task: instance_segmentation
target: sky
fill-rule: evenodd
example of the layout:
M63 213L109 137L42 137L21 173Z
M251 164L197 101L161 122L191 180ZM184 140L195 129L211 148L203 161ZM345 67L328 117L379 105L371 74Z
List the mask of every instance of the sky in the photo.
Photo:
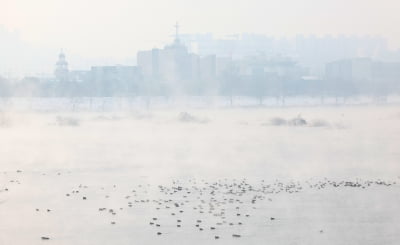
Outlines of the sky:
M0 0L0 26L9 31L16 31L22 40L28 43L58 50L62 48L72 53L91 58L112 57L121 58L134 57L138 50L162 46L165 42L170 40L174 32L174 23L179 20L182 33L213 33L217 35L223 35L247 32L278 36L293 36L298 34L323 36L327 34L334 35L379 35L388 39L389 48L400 49L400 30L398 32L400 1L396 0L272 0L196 0L149 0L143 1L125 0Z

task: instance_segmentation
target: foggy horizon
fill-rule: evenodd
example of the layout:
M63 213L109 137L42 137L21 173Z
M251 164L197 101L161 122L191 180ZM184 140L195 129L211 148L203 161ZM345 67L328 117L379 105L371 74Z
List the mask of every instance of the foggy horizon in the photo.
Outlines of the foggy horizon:
M47 67L62 48L68 54L73 69L86 69L93 65L135 64L137 51L161 47L171 42L174 32L173 26L177 20L181 26L180 33L212 33L216 38L243 33L251 33L278 38L292 38L298 35L321 37L329 36L333 37L380 37L387 40L387 50L392 51L400 50L400 38L395 23L400 23L400 17L396 14L399 4L396 0L372 1L320 1L308 0L299 2L287 0L278 2L253 0L246 2L236 1L232 3L225 0L216 2L206 1L199 4L194 1L185 1L177 0L166 2L156 0L139 3L123 0L111 1L70 1L58 0L54 1L44 0L37 1L19 0L15 1L5 0L0 5L0 39L2 31L17 38L21 46L15 46L14 51L22 58L20 63L35 66L36 68L23 68L16 65L2 69L0 72L21 75L39 73L49 73L52 69ZM17 51L22 48L31 53L30 59ZM0 40L0 50L10 46ZM18 58L8 55L14 64L18 64ZM12 46L7 48L7 52L12 52Z
M286 245L398 245L400 240L400 63L400 0L166 0L0 0L0 245L111 245L187 245L256 245L263 244Z
M141 49L138 47L131 47L131 51L120 55L112 51L118 49L115 46L110 48L106 51L102 49L94 54L88 54L80 53L76 50L66 45L59 47L55 47L51 45L45 46L41 43L29 43L21 37L19 31L11 31L6 29L0 25L0 37L5 37L2 41L0 38L0 50L7 47L7 50L3 50L7 55L0 58L0 65L3 61L3 67L0 67L0 75L7 76L17 77L37 75L52 75L56 58L61 51L65 53L70 63L70 68L74 70L86 70L93 66L128 65L137 65L136 57L138 52L142 50L157 49L163 48L173 42L174 36L174 22L168 28L172 31L167 36L159 40L157 45L149 45ZM235 40L240 41L243 35L268 38L280 42L288 42L295 46L296 38L300 38L315 39L331 41L342 39L354 40L355 42L359 42L364 39L376 39L380 40L384 43L383 50L396 54L395 58L392 58L388 60L400 61L400 49L391 49L388 44L388 39L380 35L348 35L340 34L336 35L326 34L320 36L312 34L305 35L303 34L297 34L293 36L271 36L261 33L234 33L223 35L219 35L210 32L198 33L185 33L180 33L181 36L206 36L214 38L216 40ZM351 58L363 57L372 58L377 58L384 61L388 59L384 58L365 55L358 55ZM278 55L285 57L291 57L291 54L282 52ZM10 62L15 65L7 67L5 62ZM29 57L21 53L22 50L27 51ZM11 57L14 52L17 56ZM192 53L198 53L189 49ZM29 66L33 67L33 71L30 67Z

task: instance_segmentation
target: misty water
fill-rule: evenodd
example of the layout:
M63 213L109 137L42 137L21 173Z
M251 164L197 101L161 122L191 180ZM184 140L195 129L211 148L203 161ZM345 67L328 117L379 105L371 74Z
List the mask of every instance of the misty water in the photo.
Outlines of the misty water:
M14 108L2 111L0 117L0 244L116 244L344 244L399 244L400 212L399 166L400 152L400 108L397 104L377 105L354 105L239 107L185 107L153 108L139 107L114 109L106 106L91 110L56 100L47 100L46 111L20 107L33 102L13 102ZM62 110L52 108L56 104L65 105Z

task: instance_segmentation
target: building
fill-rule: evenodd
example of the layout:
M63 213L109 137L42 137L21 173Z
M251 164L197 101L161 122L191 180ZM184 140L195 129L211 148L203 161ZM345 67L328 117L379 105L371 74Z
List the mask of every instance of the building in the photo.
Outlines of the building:
M91 67L90 76L90 80L95 83L133 83L137 81L139 77L139 73L137 67L133 66L127 66L117 65L115 66L97 66Z
M137 52L137 62L140 69L145 80L154 80L168 84L175 83L190 79L192 76L192 58L185 45L179 41L179 26L176 24L176 33L174 42L170 45L165 46L163 49L155 49Z
M208 79L210 80L215 78L216 74L216 55L209 55L202 57L188 51L188 49L180 39L179 32L179 26L175 25L176 30L174 42L161 49L155 49L138 52L137 57L138 66L145 82L152 81L161 84L165 87L172 88L176 90L183 90L197 82Z
M200 80L211 80L216 78L217 70L217 60L216 55L206 55L208 56L200 57L199 59L199 63L198 67L199 71L199 75L198 76Z
M184 81L192 79L193 72L192 68L191 56L184 45L180 43L178 37L173 44L167 46L159 51L158 60L158 75L160 80L169 84L173 84L178 85Z
M70 71L69 72L69 81L72 82L80 83L89 82L91 77L91 72L87 70L72 70Z
M69 81L69 76L68 63L66 60L65 54L61 51L58 57L58 61L56 63L56 67L54 73L56 81L60 82L64 82Z
M326 70L325 74L327 79L329 80L352 81L363 82L367 82L371 80L372 76L372 60L369 58L356 58L352 59L347 59L339 60L332 62L326 64Z
M142 51L138 52L137 57L137 61L138 67L139 67L143 77L147 79L158 79L159 77L159 64L158 66L159 58L159 54L160 50L158 49L151 49L153 50L146 51Z
M400 62L387 62L375 61L369 58L355 58L353 59L345 59L332 62L326 64L326 70L325 74L327 82L334 86L351 87L358 92L365 93L378 93L383 94L392 91L400 91Z
M90 74L90 82L88 87L92 89L91 93L102 96L127 95L137 94L139 89L140 83L140 74L136 66L127 66L118 65L114 66L97 66L91 67Z
M308 75L307 69L299 66L296 61L292 60L291 58L281 57L268 57L264 55L259 55L253 56L246 57L235 62L238 64L239 74L243 76L251 76L264 74L265 75L272 76L288 80L297 80L304 76Z

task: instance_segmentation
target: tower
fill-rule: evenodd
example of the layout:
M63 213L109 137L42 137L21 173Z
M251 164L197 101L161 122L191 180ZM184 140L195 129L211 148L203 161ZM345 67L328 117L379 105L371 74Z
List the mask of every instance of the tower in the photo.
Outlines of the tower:
M57 61L55 70L54 74L57 81L62 82L68 81L68 75L69 71L68 68L68 64L65 58L65 55L62 50L61 51L58 57L58 61Z
M176 33L175 34L175 44L178 44L180 42L179 37L179 24L177 21L175 25L174 25Z

